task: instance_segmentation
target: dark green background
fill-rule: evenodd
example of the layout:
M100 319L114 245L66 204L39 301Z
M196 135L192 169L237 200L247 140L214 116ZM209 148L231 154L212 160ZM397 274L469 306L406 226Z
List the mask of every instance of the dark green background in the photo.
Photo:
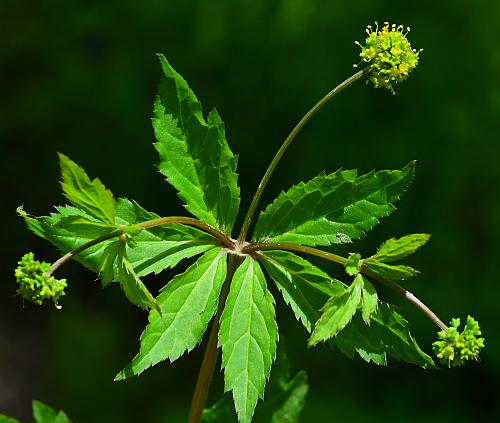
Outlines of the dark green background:
M267 203L286 187L323 169L356 168L363 172L373 169L400 168L411 160L418 159L416 181L398 205L399 210L370 233L369 239L343 249L371 255L381 240L414 232L433 233L430 245L411 260L424 274L406 284L446 321L472 313L481 322L487 345L480 364L459 369L426 371L393 361L389 368L379 368L322 347L306 350L306 334L278 297L278 317L282 338L286 340L293 368L308 370L311 388L302 421L445 422L492 421L499 412L500 364L498 323L500 214L499 142L500 96L500 1L458 0L412 2L373 0L344 1L280 0L200 1L133 0L0 0L0 140L2 244L0 298L0 411L29 422L32 397L66 410L75 422L183 422L202 354L199 348L173 365L161 364L129 382L111 383L114 376L137 351L139 335L146 321L146 314L128 304L117 286L102 291L93 274L72 263L60 272L71 280L62 311L25 304L15 294L13 271L17 259L29 249L48 261L57 258L56 250L27 231L13 210L22 203L31 214L47 214L53 205L64 202L59 189L56 151L61 151L83 165L91 176L98 176L118 196L127 196L163 215L184 213L174 192L152 165L157 161L149 118L160 72L155 53L164 52L177 70L187 79L207 111L215 105L225 121L230 148L240 155L239 172L245 207L274 152L293 125L316 100L351 73L359 51L352 41L364 39L364 27L376 19L411 25L413 46L424 49L419 67L394 96L358 82L333 101L306 127L278 168L265 195ZM403 309L421 346L429 352L437 328L403 299L393 298ZM152 287L162 286L169 278L168 274L150 282ZM213 400L221 391L220 373L211 394Z

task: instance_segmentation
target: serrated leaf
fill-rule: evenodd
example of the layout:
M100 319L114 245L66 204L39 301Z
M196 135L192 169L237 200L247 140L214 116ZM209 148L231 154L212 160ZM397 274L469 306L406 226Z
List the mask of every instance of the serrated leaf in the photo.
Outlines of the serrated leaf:
M385 263L391 263L402 259L416 252L420 248L427 243L430 238L430 234L412 234L397 238L392 238L383 243L379 248L376 254L365 261L369 262L373 260Z
M36 423L71 423L71 421L66 414L62 411L57 411L39 401L33 401L32 405L33 409L33 413Z
M127 258L125 247L124 244L118 251L116 258L117 270L118 274L117 278L121 285L127 298L134 304L144 309L155 309L159 312L161 312L159 305L155 299L133 269L133 267ZM112 244L106 248L113 248L113 244ZM121 240L115 243L120 244Z
M102 283L104 287L110 283L118 278L119 272L117 263L117 259L121 250L125 248L120 241L116 241L110 243L105 247L100 256L99 261L99 275L101 279Z
M397 313L391 305L381 302L378 309L371 317L371 325L367 326L358 315L354 317L350 324L345 327L334 339L335 344L347 355L352 358L356 352L367 362L373 361L377 364L386 364L386 354L399 360L426 368L434 368L434 363L431 357L421 350L409 331L408 323L401 315Z
M186 352L191 350L200 342L208 324L216 311L221 288L226 276L226 252L219 248L214 248L205 253L191 266L183 273L174 277L161 291L157 301L162 311L161 315L155 310L150 311L149 323L141 336L141 342L140 351L128 366L117 375L115 380L121 380L141 373L145 370L161 361L168 359L172 362Z
M160 311L159 307L156 301L134 270L127 256L126 243L120 239L109 244L104 250L101 255L99 265L99 274L102 280L103 286L107 285L112 281L119 281L127 298L134 304L144 309L148 309L155 308Z
M198 229L184 225L174 224L144 230L134 237L135 246L131 248L127 247L127 255L135 270L140 277L153 273L157 274L166 269L176 266L181 260L195 256L211 249L215 244L214 237ZM136 203L125 199L119 199L117 209L118 213L117 222L125 225L158 218L156 214L148 212Z
M225 376L225 391L232 391L236 410L241 423L250 423L258 398L263 398L265 384L270 372L272 363L275 357L278 334L275 318L274 299L267 289L265 278L259 265L252 257L246 257L235 273L232 281L230 290L221 319L221 325L219 333L219 344L222 348L222 364Z
M348 275L353 276L359 273L359 262L361 259L361 255L357 253L350 253L349 256L345 265L345 270Z
M83 169L63 154L59 153L62 180L61 185L66 198L74 205L80 208L92 216L103 222L114 223L116 213L115 206L115 201L111 192L103 185L99 179L91 180Z
M384 278L395 280L404 280L416 276L421 272L409 266L403 265L391 265L373 260L368 261L370 262L365 261L364 265L368 268Z
M260 215L255 229L253 240L260 242L288 242L313 246L348 242L359 237L379 223L379 218L389 215L395 208L392 203L398 199L412 180L414 169L414 161L401 170L373 172L357 177L355 171L339 171L327 175L322 173L306 183L302 182L279 195Z
M132 225L148 220L158 218L156 214L148 212L137 204L126 199L119 199L117 203L115 225L104 224L100 227L94 226L92 231L87 229L96 223L94 218L78 208L69 206L56 207L57 212L50 215L36 218L30 217L22 208L17 211L25 220L29 229L38 235L48 240L64 253L68 252L102 235L108 234L116 229L116 225ZM215 240L212 236L194 228L183 225L176 224L141 231L138 235L134 236L135 248L126 247L127 256L139 278L151 273L158 273L167 268L176 266L182 259L188 258L208 250L213 247ZM108 245L115 241L112 239L85 250L73 258L95 272L99 272L99 264L102 254ZM82 220L90 222L88 227L80 224Z
M261 255L261 261L269 275L274 280L286 303L290 305L297 319L302 322L306 329L311 333L312 327L320 316L318 311L325 302L328 297L341 293L345 290L344 284L330 277L320 269L301 257L286 251L269 251Z
M373 314L377 310L378 306L378 297L376 289L370 281L362 275L358 274L357 276L363 280L362 285L362 297L361 301L362 309L362 318L366 324L370 324L370 319Z
M300 371L292 378L290 374L290 365L283 347L283 341L281 341L276 360L273 366L269 380L267 384L265 401L257 404L254 415L251 423L292 423L297 422L305 402L305 398L308 390L307 377L305 371ZM202 423L238 423L238 419L234 409L233 399L229 393L225 393L220 400L213 405L203 410Z
M157 142L155 146L160 156L159 170L177 190L179 196L185 203L186 209L206 223L218 228L224 232L230 233L238 211L240 198L236 172L237 160L229 148L225 136L224 126L216 110L211 111L205 123L200 103L184 79L173 69L164 56L158 55L165 76L162 80L158 97L155 102L153 124Z
M81 226L73 226L70 218L77 216L87 220L93 220L92 216L75 207L69 206L59 206L56 213L52 213L48 216L35 217L30 217L24 210L20 215L24 218L28 228L36 234L49 241L64 253L71 251L93 240L98 236L104 235L112 232L114 228L104 223L101 232L81 230ZM83 251L74 257L75 260L83 264L90 269L97 272L99 258L109 241L89 248Z
M349 324L331 340L331 343L336 346L351 359L358 353L360 357L368 363L372 362L378 365L387 365L387 357L382 340L378 331L377 324L373 323L368 327L359 315L355 315Z
M334 337L347 325L354 315L361 300L362 279L357 277L347 290L330 298L322 309L322 314L315 326L308 343L310 347Z

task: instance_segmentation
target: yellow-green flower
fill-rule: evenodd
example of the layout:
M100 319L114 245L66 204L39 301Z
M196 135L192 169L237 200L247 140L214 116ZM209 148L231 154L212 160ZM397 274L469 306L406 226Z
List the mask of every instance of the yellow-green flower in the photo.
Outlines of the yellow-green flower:
M49 274L51 265L46 262L41 262L34 259L34 254L31 252L24 255L18 263L18 266L15 271L15 276L19 285L17 292L25 299L40 305L45 299L49 299L53 301L57 308L61 308L58 304L59 298L65 294L63 290L67 287L66 279L57 279Z
M447 331L439 331L438 336L439 340L433 343L433 348L441 362L449 367L463 365L466 361L479 359L479 352L484 346L484 338L480 338L481 332L478 322L470 316L468 316L466 325L462 333L457 330L460 325L460 319L452 319L451 324Z
M420 50L413 49L407 37L406 37L411 28L406 27L406 33L403 25L390 24L386 21L381 29L375 21L375 31L371 25L367 26L366 32L368 36L365 41L365 46L356 41L356 44L361 47L360 57L362 62L368 63L371 67L369 81L372 82L375 88L388 88L394 95L395 93L393 86L407 79L412 70L417 66L419 57Z

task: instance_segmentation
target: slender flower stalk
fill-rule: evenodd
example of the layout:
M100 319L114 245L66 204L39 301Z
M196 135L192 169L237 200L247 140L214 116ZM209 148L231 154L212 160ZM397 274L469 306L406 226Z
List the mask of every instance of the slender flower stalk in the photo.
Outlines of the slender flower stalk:
M330 100L347 87L370 72L372 66L367 66L342 82L328 93L311 108L297 124L286 138L271 162L264 175L255 193L252 201L245 217L238 239L240 245L245 241L249 228L259 202L272 174L291 143L309 120Z
M234 246L234 242L221 232L199 220L190 217L174 216L164 217L142 222L131 226L124 226L123 229L118 229L110 233L88 242L67 253L52 264L50 271L46 274L49 276L53 274L58 268L78 254L87 249L112 238L120 236L131 230L138 232L142 230L172 224L183 224L195 227L214 236L226 247L232 248Z
M282 250L293 251L313 255L345 266L348 260L347 258L335 254L310 247L289 243L254 243L243 248L242 252L249 254L255 253L259 251L270 250ZM413 294L394 282L379 275L362 264L360 267L360 272L380 282L408 300L418 308L442 330L446 332L448 328L437 316L434 312Z

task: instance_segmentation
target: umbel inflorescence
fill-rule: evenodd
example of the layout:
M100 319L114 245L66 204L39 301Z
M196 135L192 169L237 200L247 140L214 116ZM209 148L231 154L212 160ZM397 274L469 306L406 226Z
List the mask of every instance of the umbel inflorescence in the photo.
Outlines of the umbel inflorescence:
M33 252L29 252L21 258L15 271L15 275L18 286L17 292L26 300L41 305L44 300L52 300L58 309L59 308L58 301L61 296L65 295L64 290L67 286L66 279L57 279L49 274L51 268L50 264L46 262L35 260Z
M451 367L460 366L469 360L478 360L480 351L484 346L484 338L478 337L482 334L477 321L470 316L467 316L467 321L464 329L461 334L458 330L460 323L459 317L451 320L451 325L447 331L439 331L438 336L439 340L433 343L433 348L442 363Z
M355 43L361 47L360 57L362 62L369 63L371 67L369 81L372 82L375 88L388 88L394 95L395 93L393 86L407 79L410 73L418 64L419 54L422 50L413 49L407 37L407 35L411 28L407 27L405 33L403 25L390 24L384 21L384 25L380 30L377 22L375 22L375 31L370 24L366 30L367 36L364 46L356 41Z

